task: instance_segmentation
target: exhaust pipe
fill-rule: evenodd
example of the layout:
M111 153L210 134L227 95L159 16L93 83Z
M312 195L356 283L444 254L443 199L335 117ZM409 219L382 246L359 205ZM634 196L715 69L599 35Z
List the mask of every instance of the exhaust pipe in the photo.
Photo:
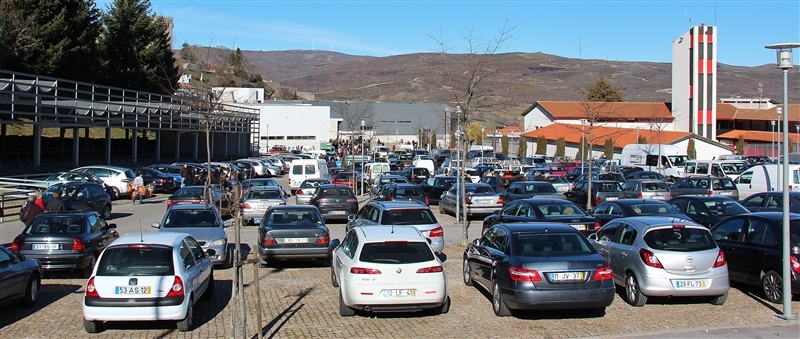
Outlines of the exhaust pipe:
M369 312L371 311L371 307L369 306L365 306L364 309L364 311Z

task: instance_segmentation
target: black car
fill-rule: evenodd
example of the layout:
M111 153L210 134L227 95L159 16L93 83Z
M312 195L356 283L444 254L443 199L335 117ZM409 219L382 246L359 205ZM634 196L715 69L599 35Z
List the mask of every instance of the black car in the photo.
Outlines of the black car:
M783 191L771 191L769 192L756 193L741 201L741 204L746 208L752 212L762 212L771 211L782 212L783 202L782 197ZM790 213L800 213L800 192L791 191L789 195L790 207Z
M231 210L233 206L231 198L227 193L223 193L217 186L210 186L206 192L205 186L184 186L173 193L167 200L167 208L180 204L209 204L218 207L223 216L230 216Z
M377 201L409 201L418 202L422 204L429 205L429 202L425 193L419 185L408 183L387 183L382 186L373 199Z
M504 205L512 201L520 199L533 198L566 199L566 196L559 192L557 190L551 183L540 181L520 181L511 183L505 191L499 194L503 200Z
M643 168L636 166L630 166L620 165L622 166L617 166L613 168L613 171L616 172L620 173L625 177L632 173L645 170Z
M699 224L710 228L718 222L730 216L743 214L751 212L749 210L731 198L719 196L686 195L673 198L666 202L673 206L679 211L689 217L694 221Z
M574 203L560 199L534 198L527 199L518 199L508 204L495 213L484 218L483 227L484 232L495 224L506 223L531 222L553 222L564 223L569 225L577 230L588 233L595 231L601 227L594 218Z
M13 240L11 248L12 252L23 255L27 258L38 259L44 270L75 270L81 272L87 278L91 275L94 264L101 251L119 236L115 224L107 224L104 218L96 212L92 211L87 212L75 211L74 212L44 213L37 215L30 225L24 228L22 232Z
M567 180L571 182L576 180L576 178L582 174L587 173L589 173L589 167L584 165L585 166L579 166L572 168L574 169L569 170L565 176ZM591 169L592 173L596 172L599 174L600 170L598 168L594 167Z
M610 265L578 230L560 223L522 223L518 224L498 224L484 232L482 237L473 241L464 251L463 262L463 281L468 286L478 284L492 296L493 312L498 316L509 316L515 310L585 309L599 315L605 314L605 309L614 301L616 291Z
M0 307L4 307L4 312L6 306L18 301L24 306L31 306L36 302L40 286L42 275L42 267L38 260L13 253L3 246L0 246L0 286L3 292L0 301Z
M308 203L318 208L319 212L325 220L336 219L343 220L347 220L348 216L358 212L358 201L353 191L348 185L332 184L324 184L317 187L314 194Z
M583 206L587 206L587 200L591 200L591 206L596 206L596 205L606 201L611 201L620 199L623 194L620 184L616 181L599 181L591 181L591 198L589 195L589 190L590 186L588 181L575 181L571 190L565 193L567 199Z
M428 200L429 204L434 204L438 205L442 195L447 190L454 184L459 180L454 176L435 176L424 181L419 185L425 193Z
M51 186L42 193L42 199L46 207L56 191L60 191L64 210L87 211L93 211L98 213L105 219L110 219L112 207L111 197L102 185L92 183L71 182L55 184Z
M711 233L726 257L730 280L752 285L761 286L767 299L772 302L779 304L782 300L782 277L781 273L782 261L782 222L783 214L779 212L758 212L729 217L721 221L711 228ZM795 295L800 294L800 270L798 266L800 255L800 214L790 213L790 259L792 266L790 279L791 283L791 293Z
M431 176L431 175L428 169L424 167L415 167L405 167L402 172L410 182L416 183L420 183L424 181Z
M653 171L635 171L625 176L625 180L640 179L652 179L664 181L668 181L669 180L660 173Z
M175 181L173 177L153 168L138 168L133 170L137 176L141 173L144 184L153 192L164 192L176 190L179 186Z
M622 199L611 201L607 201L598 205L589 212L592 215L596 218L600 225L604 225L610 221L619 218L641 216L661 216L679 218L685 220L690 220L690 217L682 213L672 205L663 201L646 199L633 199Z
M269 209L263 216L263 221L259 227L259 241L257 247L260 267L266 267L270 262L285 260L305 260L312 259L321 260L322 266L331 267L330 233L316 207L305 205L281 205Z

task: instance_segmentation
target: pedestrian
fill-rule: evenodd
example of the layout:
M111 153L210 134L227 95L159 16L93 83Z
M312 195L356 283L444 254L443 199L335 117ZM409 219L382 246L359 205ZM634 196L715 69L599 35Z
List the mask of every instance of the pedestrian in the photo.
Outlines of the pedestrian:
M36 203L37 198L34 194L28 197L28 201L23 210L24 215L25 219L25 225L30 226L32 222L37 215L42 213L44 210L40 205Z
M497 193L500 193L504 191L506 186L505 185L505 181L500 171L493 171L495 178L495 189Z
M191 170L189 169L187 164L184 164L182 169L180 171L180 175L182 179L182 183L181 187L184 187L190 185Z
M52 198L48 203L45 210L47 212L60 212L64 210L64 206L62 198L62 192L57 190L53 193L53 197Z
M133 181L133 186L134 190L131 196L132 204L135 204L136 198L137 196L141 205L143 196L146 192L146 188L144 184L141 171L139 172L136 177ZM141 192L144 191L145 193Z

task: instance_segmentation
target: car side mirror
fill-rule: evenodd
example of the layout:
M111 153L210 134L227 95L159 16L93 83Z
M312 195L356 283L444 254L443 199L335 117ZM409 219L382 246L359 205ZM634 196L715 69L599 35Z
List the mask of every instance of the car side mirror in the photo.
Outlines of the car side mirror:
M348 220L349 221L354 221L356 217L356 215L354 214L350 214L350 216L349 214L347 218Z
M472 243L475 246L479 246L480 244L480 239L477 238L473 240Z
M109 224L107 224L107 227L110 229L115 229L117 228L117 224L113 223Z
M17 254L19 255L16 255L17 262L21 262L25 260L25 256L21 254Z
M341 243L340 239L335 239L331 240L329 245L331 249L334 249L341 245L339 244Z
M223 223L223 227L226 228L230 227L232 226L232 222L230 221L224 221Z
M590 240L597 241L598 239L597 233L593 233L588 236L589 241Z
M214 249L210 249L210 248L205 251L205 253L209 256L214 256L216 255L216 251Z
M154 223L151 223L151 227L154 228L158 228L160 227L160 223L156 222L152 222Z

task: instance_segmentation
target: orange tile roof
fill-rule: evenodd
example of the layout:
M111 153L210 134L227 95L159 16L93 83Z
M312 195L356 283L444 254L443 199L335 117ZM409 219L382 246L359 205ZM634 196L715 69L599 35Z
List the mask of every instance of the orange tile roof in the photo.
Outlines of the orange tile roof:
M782 107L782 105L776 106L771 108L753 109L737 108L731 104L721 103L717 105L717 120L720 121L743 120L766 121L777 119L777 107ZM789 120L792 122L800 122L800 104L790 104L788 106L789 116Z
M521 135L535 142L539 135L544 135L547 140L555 141L563 136L568 144L579 144L582 133L582 125L555 123L545 127L527 132ZM605 140L609 138L614 139L614 148L623 148L625 145L637 143L637 130L632 128L626 128L610 127L599 125L594 127L593 131L594 145L601 147L605 145ZM663 131L659 132L654 130L639 128L638 135L643 136L651 143L670 143L693 134L689 132ZM584 130L585 135L588 140L589 137L589 129L587 125Z
M661 102L614 102L610 103L600 102L560 101L537 101L521 115L523 116L530 112L538 105L551 114L556 120L573 119L586 119L588 110L592 108L596 111L598 116L604 121L625 121L632 119L643 121L661 120L673 122L674 118L667 103Z
M734 120L737 112L737 108L731 104L723 103L719 103L716 108L717 108L717 121L724 120Z
M777 140L779 137L782 142L783 138L782 134L775 133L768 131L739 130L733 130L717 136L717 139L721 141L733 141L734 143L738 140L740 136L744 136L745 141L749 142L770 143ZM795 133L790 131L789 136L790 141L794 143L798 142L798 135Z
M523 131L523 126L507 126L505 127L497 130L501 134L506 134L519 133Z

